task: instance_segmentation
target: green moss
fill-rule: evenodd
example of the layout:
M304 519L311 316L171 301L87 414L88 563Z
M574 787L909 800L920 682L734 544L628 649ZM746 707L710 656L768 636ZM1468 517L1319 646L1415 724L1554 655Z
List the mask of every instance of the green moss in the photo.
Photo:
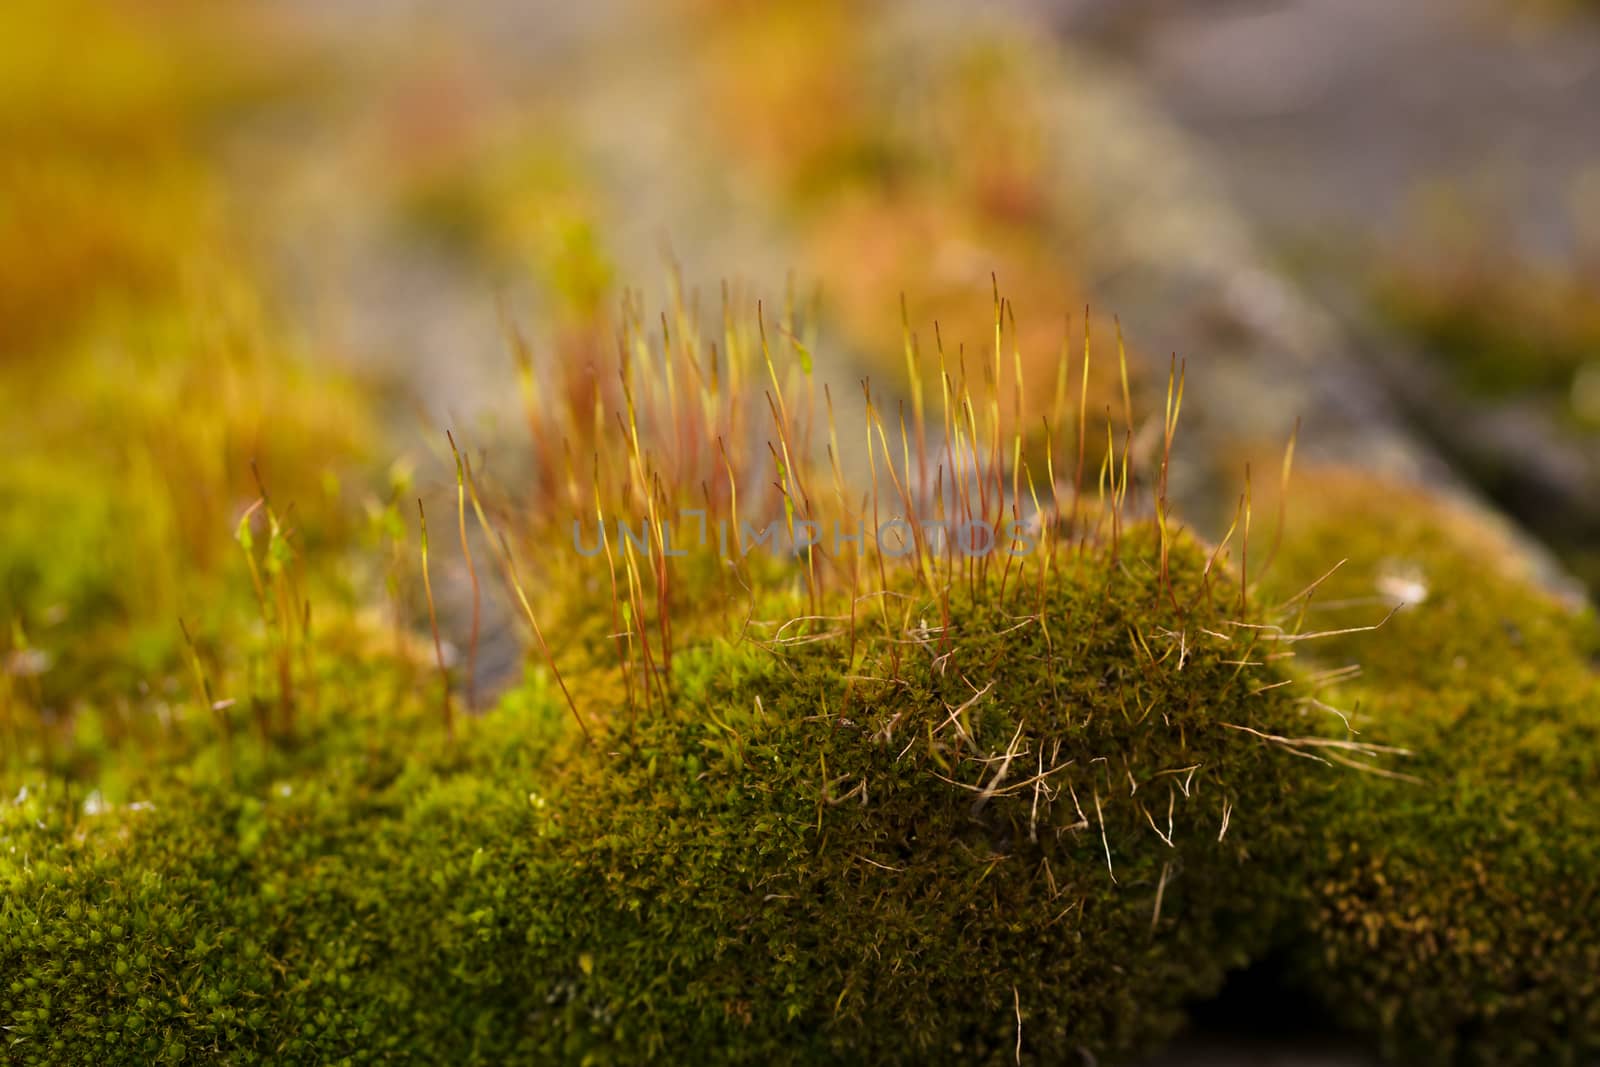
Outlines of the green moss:
M225 667L244 673L259 644L253 631L261 620L244 553L233 536L241 515L259 491L255 473L288 511L296 581L319 602L319 624L331 627L352 601L338 550L356 541L356 526L341 503L340 476L358 472L371 438L366 405L333 373L314 369L278 335L248 282L230 274L214 278L204 298L132 309L56 350L52 361L21 365L0 384L0 404L15 415L0 430L0 665L27 648L26 671L0 671L0 770L37 763L52 746L61 770L84 754L71 751L89 732L122 729L110 720L143 719L152 730L193 693L180 617L207 652L219 696L235 695L246 686L226 684Z
M1032 588L1002 603L991 588L957 600L948 658L936 632L910 634L893 682L860 682L842 694L836 655L815 650L713 688L680 716L648 723L618 744L613 758L579 774L558 809L547 877L562 883L528 933L530 957L546 960L532 999L551 1005L527 1027L531 1051L546 1057L624 1063L709 1049L734 1062L1014 1062L1019 1033L1024 1060L1054 1063L1080 1053L1116 1058L1171 1034L1188 999L1214 992L1227 969L1243 963L1268 940L1279 859L1296 848L1294 833L1271 816L1295 794L1298 762L1222 721L1274 732L1293 728L1294 711L1234 664L1239 649L1209 643L1197 628L1226 626L1207 609L1180 619L1164 602L1152 559L1140 553L1113 567L1103 558L1059 579L1044 602L1047 638ZM1180 601L1198 595L1201 559L1191 545L1178 554ZM886 659L860 673L889 677ZM988 796L1009 750L1015 759ZM1220 843L1225 809L1235 816Z
M1200 548L1184 540L1173 548L1174 597L1194 610L1174 612L1149 550L1091 551L1047 582L957 593L957 626L943 636L924 621L937 605L916 605L851 668L842 634L775 656L760 647L705 644L679 657L676 708L612 726L598 750L577 748L560 703L539 686L472 726L459 746L375 744L236 788L189 777L144 811L117 810L70 826L37 797L6 809L4 933L0 1009L21 1062L277 1061L572 1062L1014 1061L1019 1034L1024 1061L1127 1054L1172 1032L1188 999L1206 995L1272 937L1280 873L1302 837L1282 816L1309 765L1224 722L1275 733L1294 729L1298 711L1248 661L1248 637L1205 604Z
M1380 1035L1388 1052L1401 1062L1576 1063L1600 1053L1600 934L1594 925L1600 870L1600 819L1591 797L1600 777L1600 684L1593 661L1600 639L1593 617L1552 601L1519 567L1516 552L1479 520L1414 490L1346 475L1322 474L1297 500L1288 552L1278 563L1284 587L1317 577L1330 553L1349 560L1318 592L1331 607L1311 614L1307 629L1334 629L1377 622L1394 602L1413 600L1379 631L1306 644L1329 667L1360 661L1360 680L1322 699L1358 710L1357 729L1415 751L1404 767L1418 782L1363 776L1341 782L1314 816L1321 849L1310 881L1306 928L1293 947L1303 976L1334 1016Z
M513 701L455 746L442 745L426 712L398 701L380 716L343 706L302 737L294 753L239 748L233 759L209 749L172 772L155 771L130 794L138 800L103 807L39 781L0 807L0 1012L10 1063L231 1063L452 1062L449 1050L471 1048L431 991L463 988L445 968L482 921L455 905L461 882L483 868L471 860L479 846L516 839L532 813L525 782L566 729L543 698ZM381 691L377 678L357 676L351 689L365 698Z

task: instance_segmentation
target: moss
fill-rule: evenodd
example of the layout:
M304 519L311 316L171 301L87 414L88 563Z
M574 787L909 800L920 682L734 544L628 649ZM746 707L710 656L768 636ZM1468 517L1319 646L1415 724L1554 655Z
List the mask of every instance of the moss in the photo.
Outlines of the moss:
M121 808L70 827L38 797L6 809L4 937L0 1009L21 1062L352 1061L498 1062L1001 1061L1024 1060L1128 1053L1173 1031L1189 998L1204 996L1269 940L1278 911L1276 879L1301 837L1277 812L1296 797L1305 764L1224 721L1274 734L1295 728L1296 709L1238 661L1247 638L1206 639L1230 627L1205 601L1200 548L1184 541L1173 552L1176 599L1200 602L1184 617L1172 610L1150 551L1088 552L1046 585L964 593L948 644L913 608L901 636L875 644L855 672L838 636L776 656L756 646L703 644L679 657L675 709L613 724L599 749L577 748L562 706L539 684L471 727L459 747L374 742L231 787L188 774L141 812Z
M439 1016L431 990L461 987L443 967L481 922L452 903L463 878L480 874L477 845L518 837L507 811L529 812L526 777L567 729L538 694L512 702L455 746L442 746L426 711L398 700L379 715L343 704L287 754L262 748L243 761L204 749L174 772L155 771L133 791L134 802L90 804L55 783L36 782L0 807L0 1017L6 1029L8 1063L215 1063L452 1062L439 1037L448 1034L452 1049L470 1049L470 1038ZM364 701L383 689L380 678L352 676L350 692Z
M1294 944L1301 974L1335 1017L1378 1034L1390 1054L1402 1062L1582 1063L1600 1051L1600 938L1595 926L1600 820L1590 796L1600 773L1600 681L1593 666L1600 634L1591 615L1555 602L1524 573L1515 550L1481 520L1416 490L1345 474L1322 473L1298 496L1280 582L1314 580L1330 552L1349 560L1318 592L1330 607L1311 616L1311 630L1375 623L1393 602L1412 601L1379 631L1308 643L1326 666L1361 662L1360 679L1323 699L1359 711L1355 727L1415 752L1404 768L1417 782L1365 776L1342 782L1314 815L1321 848L1311 879L1305 931Z
M612 758L579 774L557 809L545 878L561 883L526 935L529 957L545 960L531 999L550 1006L526 1027L535 1056L620 1063L714 1051L728 1062L1013 1062L1019 1043L1024 1061L1057 1062L1080 1053L1116 1058L1171 1034L1188 999L1208 994L1267 941L1274 913L1273 879L1297 837L1274 816L1297 792L1298 762L1222 722L1276 732L1294 728L1295 710L1233 664L1238 649L1207 643L1198 627L1226 627L1208 610L1182 618L1166 608L1151 556L1139 553L1114 567L1103 557L1058 580L1044 604L1047 638L1032 588L1004 602L990 588L957 600L950 646L914 621L894 680L840 686L838 656L817 650L707 688L680 716L649 722L617 743ZM1179 600L1199 595L1202 558L1191 545L1178 554ZM869 660L864 676L891 677L888 663ZM1236 815L1220 842L1226 810Z
M0 431L0 771L49 763L56 772L93 775L97 759L131 724L159 733L185 695L184 646L176 619L184 618L203 645L248 646L254 596L232 530L257 490L253 464L269 487L325 521L295 517L296 549L349 539L336 509L317 507L361 458L370 430L363 403L324 373L303 364L261 306L257 285L224 223L219 170L207 152L211 122L269 94L268 68L284 59L259 23L247 32L234 5L24 0L14 7L0 54L0 137L19 150L0 164L0 348L6 352Z
M201 642L243 652L259 617L243 553L231 534L258 488L253 470L279 499L296 502L291 539L295 552L312 559L303 580L320 593L338 584L336 546L353 543L356 531L337 501L340 474L358 470L372 432L361 402L331 373L311 370L276 334L246 281L234 278L208 288L210 314L201 314L202 300L128 311L119 322L92 329L81 343L59 348L51 362L22 367L0 384L0 404L16 414L0 434L0 657L26 644L38 665L20 694L28 709L17 720L66 722L91 710L182 701L189 686L180 616ZM0 765L10 763L17 746L7 746ZM349 598L318 597L326 607Z

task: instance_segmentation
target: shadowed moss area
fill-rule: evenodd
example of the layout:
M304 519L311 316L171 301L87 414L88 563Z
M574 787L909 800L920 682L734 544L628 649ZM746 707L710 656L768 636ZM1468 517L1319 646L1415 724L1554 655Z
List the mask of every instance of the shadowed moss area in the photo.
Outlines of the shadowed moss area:
M1399 767L1416 782L1362 775L1341 781L1314 816L1320 856L1312 866L1305 931L1295 943L1301 975L1336 1018L1379 1034L1397 1062L1582 1063L1600 1053L1600 932L1596 928L1600 820L1591 796L1600 774L1600 682L1594 667L1600 636L1592 615L1555 602L1512 563L1519 555L1480 519L1412 488L1327 471L1308 478L1299 490L1278 581L1312 581L1337 557L1349 560L1319 588L1308 630L1373 624L1395 605L1406 604L1379 630L1312 643L1315 658L1330 669L1359 660L1360 676L1326 699L1354 711L1352 725L1415 753Z
M1171 545L1172 593L1161 580L1152 537L1063 559L1051 579L954 592L958 623L941 633L935 603L892 606L890 632L850 653L840 632L780 647L706 642L678 657L673 708L614 722L587 748L541 674L449 744L429 742L431 711L332 715L320 755L238 771L237 786L204 759L150 787L144 805L79 816L49 787L5 806L1 1008L18 1062L381 1062L942 1062L1056 1062L1082 1053L1117 1058L1171 1034L1188 1000L1205 995L1270 941L1281 914L1281 879L1305 837L1285 815L1320 769L1253 735L1295 731L1303 712L1271 685L1278 668L1244 669L1256 631L1208 601L1202 549L1184 538Z
M1524 264L1514 271L1495 272L1460 264L1476 262L1465 256L1447 268L1395 270L1379 289L1380 304L1395 322L1448 361L1454 377L1472 392L1491 397L1539 396L1551 398L1564 419L1591 431L1598 422L1592 381L1595 354L1600 345L1600 317L1592 298L1594 278L1585 273Z

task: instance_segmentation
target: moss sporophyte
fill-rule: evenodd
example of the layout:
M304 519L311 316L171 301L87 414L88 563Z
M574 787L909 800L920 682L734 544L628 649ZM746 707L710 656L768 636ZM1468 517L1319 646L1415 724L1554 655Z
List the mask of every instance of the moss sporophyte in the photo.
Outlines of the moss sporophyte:
M260 627L241 649L190 647L194 700L170 707L171 736L107 746L90 772L71 753L92 740L59 728L5 774L24 790L0 812L0 1027L15 1062L1035 1063L1122 1059L1160 1043L1236 969L1273 955L1337 1016L1380 1035L1397 1056L1571 1062L1594 1052L1596 932L1564 917L1593 896L1594 842L1578 792L1595 771L1594 631L1512 573L1481 580L1498 547L1427 498L1319 472L1309 512L1254 530L1248 489L1221 539L1206 543L1173 516L1167 488L1185 381L1175 364L1160 419L1102 418L1066 391L1034 435L1013 418L1010 309L997 300L993 359L939 358L936 400L892 420L870 386L860 426L840 426L796 349L801 325L732 307L714 332L677 304L651 332L626 308L613 366L552 368L526 392L535 462L526 485L491 485L483 456L451 436L456 536L477 620L483 562L529 638L527 677L482 714L459 714L464 678L434 602L446 545L421 538L431 642L371 640L358 613L333 604L308 623L310 547L294 543L278 500L256 507L244 546ZM7 676L5 728L22 737L42 729L36 707ZM1430 593L1411 611L1367 587L1403 568ZM1370 491L1379 517L1348 543L1336 509ZM989 552L952 533L982 528L996 534ZM1081 348L1066 372L1088 382L1090 358ZM256 708L266 729L233 729ZM905 541L873 536L898 519Z
M655 530L644 519L637 526L618 518L613 532L601 526L586 534L582 519L572 519L571 546L579 557L590 558L601 556L608 536L645 556L658 549L667 558L683 558L694 549L715 549L717 559L730 563L736 547L741 556L757 550L800 556L816 547L836 557L849 552L865 552L870 537L874 553L898 560L912 556L919 541L926 541L931 551L942 555L947 545L968 558L1002 552L1018 558L1030 554L1041 540L1039 519L1013 520L999 528L984 519L962 520L889 518L870 531L863 519L849 527L834 519L829 532L817 521L773 519L757 526L742 518L716 520L714 531L708 531L704 509L680 511L677 523L663 519ZM696 520L699 534L686 536L675 531L695 529L686 520Z

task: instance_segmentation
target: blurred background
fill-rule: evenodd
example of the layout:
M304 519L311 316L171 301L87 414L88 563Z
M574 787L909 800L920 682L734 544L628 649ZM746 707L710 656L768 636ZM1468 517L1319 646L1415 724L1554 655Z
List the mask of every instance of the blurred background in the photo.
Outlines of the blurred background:
M10 0L0 47L0 608L8 673L65 702L93 692L121 699L178 658L172 616L236 593L242 580L227 534L263 483L303 508L297 536L348 551L352 569L326 581L383 588L400 502L451 487L436 429L464 426L489 447L519 430L511 329L545 362L593 359L626 292L655 309L676 285L712 317L728 292L816 307L816 362L846 407L864 376L883 397L906 396L901 320L953 353L990 343L993 283L1017 311L1026 397L1050 402L1064 339L1109 353L1125 332L1135 408L1156 410L1175 354L1189 371L1179 491L1196 522L1225 524L1244 464L1273 471L1298 420L1302 454L1398 473L1470 499L1520 530L1551 584L1581 598L1600 580L1600 6L1586 0L1011 0L1007 3L679 0L238 3L203 0ZM1362 1063L1298 1035L1316 1026L1245 983L1170 1063ZM200 610L202 642L226 639L225 612Z

